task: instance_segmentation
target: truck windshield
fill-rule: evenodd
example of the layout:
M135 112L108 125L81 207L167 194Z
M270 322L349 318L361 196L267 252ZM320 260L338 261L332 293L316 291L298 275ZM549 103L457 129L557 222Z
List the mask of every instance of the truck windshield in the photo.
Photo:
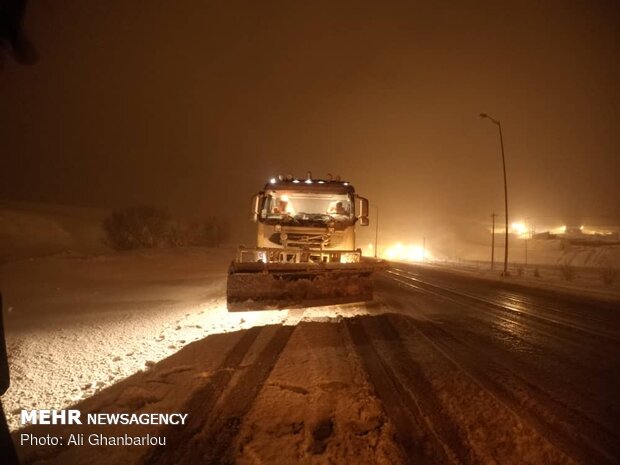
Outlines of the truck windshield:
M319 193L300 192L284 190L273 190L267 192L260 216L263 221L273 224L285 224L307 226L323 226L333 223L351 223L353 219L352 203L349 195L345 194Z

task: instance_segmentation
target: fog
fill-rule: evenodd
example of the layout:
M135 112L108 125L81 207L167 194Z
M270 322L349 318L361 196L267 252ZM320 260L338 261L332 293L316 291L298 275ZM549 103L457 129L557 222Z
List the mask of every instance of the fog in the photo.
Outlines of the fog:
M273 175L291 173L297 176L337 174L350 181L380 209L381 238L388 240L453 237L456 231L486 231L492 212L504 213L502 166L497 126L477 115L483 111L501 121L505 146L511 219L528 218L537 225L586 224L620 224L619 90L620 74L619 8L617 2L463 2L415 5L410 2L255 2L129 2L117 0L98 2L40 0L29 4L25 27L41 58L36 64L24 67L6 58L0 76L0 199L111 208L141 204L160 205L184 215L211 214L230 219L239 238L251 237L249 198Z

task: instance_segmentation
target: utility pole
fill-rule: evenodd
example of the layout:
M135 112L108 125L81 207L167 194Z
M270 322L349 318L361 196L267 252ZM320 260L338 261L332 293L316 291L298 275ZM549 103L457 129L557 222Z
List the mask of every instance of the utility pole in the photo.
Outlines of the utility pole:
M526 234L525 241L525 267L527 267L528 259L528 255L527 244L528 238Z
M374 206L376 211L375 228L375 239L374 254L374 258L377 258L377 256L378 250L377 252L378 244L378 237L379 217L379 209L377 205L372 205Z
M497 214L493 212L491 215L492 219L492 235L491 256L491 271L493 271L494 267L494 251L495 245L494 247L495 229L495 218Z
M530 217L526 218L526 226L525 247L525 267L527 267L528 261L528 248L527 250L528 244L528 239L532 238L532 234L531 223L529 218Z

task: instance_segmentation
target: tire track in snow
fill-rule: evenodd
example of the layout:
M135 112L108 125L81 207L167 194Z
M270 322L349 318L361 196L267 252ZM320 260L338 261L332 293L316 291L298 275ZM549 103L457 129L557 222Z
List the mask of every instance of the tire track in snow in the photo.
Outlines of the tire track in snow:
M489 393L499 400L518 416L534 427L553 444L570 455L583 464L612 464L617 463L614 458L619 451L618 438L606 428L577 410L553 398L551 394L524 379L491 354L487 352L483 360L475 348L453 336L438 325L430 321L420 322L411 319L411 323L425 339L441 353L474 379ZM574 425L585 427L575 432ZM583 448L586 443L588 448Z
M409 464L464 463L467 455L467 450L456 428L451 425L449 419L443 417L438 400L432 392L432 388L423 376L420 368L408 352L385 314L372 319L372 328L361 317L344 321L356 350L381 401L396 430L396 439L404 451ZM374 339L369 336L369 330L378 329L381 338L389 343L385 346L389 352L387 356L383 356Z
M193 412L192 419L184 428L170 428L169 434L171 444L164 449L155 449L146 463L150 465L179 464L221 464L234 462L235 451L232 446L238 434L243 417L249 410L287 344L295 328L294 326L280 326L252 364L242 368L240 365L262 328L251 328L233 349L219 371L214 375L214 379L202 390L196 393L183 410Z
M167 427L161 433L168 438L169 446L165 448L156 448L144 463L150 465L156 465L174 463L178 461L183 450L182 444L199 432L203 426L206 415L210 413L228 385L233 375L259 334L262 328L256 327L248 330L233 347L217 370L203 389L197 390L192 397L184 407L182 411L191 412L202 412L204 416L194 414L190 415L187 423L182 427Z

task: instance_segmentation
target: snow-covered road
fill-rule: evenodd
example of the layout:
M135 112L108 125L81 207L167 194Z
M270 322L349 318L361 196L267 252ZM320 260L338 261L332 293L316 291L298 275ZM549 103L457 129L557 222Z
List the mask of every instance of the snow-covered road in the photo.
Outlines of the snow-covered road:
M518 288L423 267L400 265L377 279L375 302L299 310L227 313L223 297L225 265L231 252L175 251L81 260L67 267L68 258L52 258L48 262L11 264L11 274L2 274L11 311L7 323L15 384L3 403L10 416L18 408L59 408L74 404L83 412L187 412L191 420L182 427L144 426L33 426L19 432L67 436L75 432L114 435L159 435L167 438L167 446L142 447L60 446L22 446L17 449L27 463L204 463L386 463L491 463L508 464L571 463L614 464L620 456L617 387L620 383L620 317L618 304ZM27 281L38 269L41 276L28 287Z
M397 265L383 280L377 297L392 309L399 308L413 329L440 353L453 362L460 372L465 373L506 408L513 411L523 423L531 426L557 448L580 463L617 463L620 452L620 426L617 390L620 385L620 306L617 301L600 301L538 289L528 289L499 282L477 280L425 267Z

